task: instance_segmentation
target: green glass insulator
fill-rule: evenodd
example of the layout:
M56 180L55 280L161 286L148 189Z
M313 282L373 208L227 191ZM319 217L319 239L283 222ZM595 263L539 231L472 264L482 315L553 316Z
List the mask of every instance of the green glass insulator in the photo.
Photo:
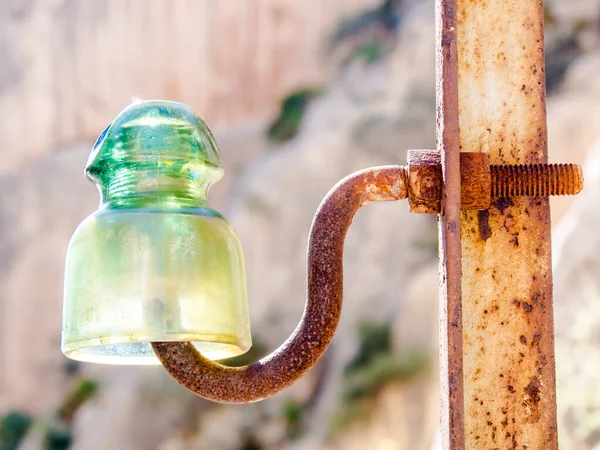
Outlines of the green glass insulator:
M229 358L246 352L251 346L243 255L236 233L227 221L206 203L209 186L223 176L222 160L211 132L195 112L183 104L164 101L144 101L130 105L103 131L93 148L86 169L86 175L98 186L101 196L99 208L82 222L73 235L67 253L65 276L62 342L62 353L73 359L91 362L121 364L159 364L149 343L155 341L191 341L203 355L211 359Z

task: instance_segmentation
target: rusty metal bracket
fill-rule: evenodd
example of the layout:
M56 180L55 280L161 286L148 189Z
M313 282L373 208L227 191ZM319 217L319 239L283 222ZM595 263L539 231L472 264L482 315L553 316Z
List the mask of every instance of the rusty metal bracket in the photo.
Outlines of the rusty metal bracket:
M583 174L580 166L572 164L494 165L490 165L490 156L485 153L470 153L462 152L459 159L460 165L460 210L486 210L497 200L501 198L524 197L543 197L559 195L576 195L583 189ZM410 211L414 213L440 214L441 210L443 184L441 154L435 150L409 150L408 155L408 196Z
M415 212L439 213L443 190L441 158L437 151L409 151L409 167L393 166L375 167L352 174L336 185L323 200L315 216L311 230L308 249L307 296L305 312L297 328L290 338L275 352L254 364L240 368L228 367L206 359L188 342L154 342L152 346L159 359L170 374L191 391L210 400L228 403L245 403L260 400L273 395L292 384L314 365L326 350L334 334L341 313L343 281L343 248L345 236L354 215L359 208L371 202L398 200L408 198L411 210ZM463 154L463 192L470 193L465 199L463 208L481 209L490 204L492 193L491 171L487 159L480 154ZM497 192L509 190L511 185L504 185L513 178L497 177ZM576 165L571 167L575 180L580 172ZM581 181L575 185L581 187Z
M255 363L241 368L228 367L209 360L198 353L192 344L185 342L157 342L152 344L155 353L168 372L184 386L196 394L214 401L228 403L246 403L260 400L273 395L292 384L314 365L326 350L333 336L339 320L342 304L343 277L342 272L344 239L353 217L359 208L371 202L400 200L407 197L407 171L405 167L395 166L384 166L369 169L352 174L338 183L323 200L314 218L309 237L307 279L307 293L305 310L299 325L289 339L270 355Z

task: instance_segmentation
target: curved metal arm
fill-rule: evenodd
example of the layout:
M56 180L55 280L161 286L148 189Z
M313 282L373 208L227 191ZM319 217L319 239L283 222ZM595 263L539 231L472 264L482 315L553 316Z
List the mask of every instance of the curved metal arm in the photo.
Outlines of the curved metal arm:
M152 342L154 351L165 368L180 384L201 397L223 403L245 403L257 401L272 396L292 384L312 367L324 353L333 337L341 315L343 283L343 249L345 237L354 215L359 208L371 202L400 200L407 197L408 174L406 168L401 166L380 166L357 172L340 181L327 195L317 211L311 228L308 249L307 282L307 299L304 313L295 331L275 352L255 363L244 367L228 367L206 359L188 342Z

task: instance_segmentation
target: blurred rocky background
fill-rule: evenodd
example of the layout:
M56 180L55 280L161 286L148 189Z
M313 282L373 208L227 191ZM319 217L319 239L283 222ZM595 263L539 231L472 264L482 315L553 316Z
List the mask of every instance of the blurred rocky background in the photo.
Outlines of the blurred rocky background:
M342 322L332 345L320 363L294 387L272 399L256 404L236 407L215 405L189 394L158 367L119 367L75 364L59 353L63 264L67 243L77 224L97 207L97 191L82 175L88 151L98 134L117 113L135 98L178 100L193 106L215 131L228 174L211 192L212 204L229 218L237 230L245 250L254 347L245 359L251 361L276 348L294 329L304 305L305 248L311 219L322 197L343 175L376 164L404 164L407 149L435 147L434 9L432 0L224 0L96 0L1 0L0 15L0 450L146 450L392 449L429 450L434 444L438 421L437 337L437 234L435 218L408 214L406 204L375 204L358 213L346 240L345 301ZM553 199L557 360L561 448L568 450L600 449L600 239L595 232L600 222L600 4L597 0L549 0L545 3L548 89L549 152L551 161L586 163L587 187L580 197Z

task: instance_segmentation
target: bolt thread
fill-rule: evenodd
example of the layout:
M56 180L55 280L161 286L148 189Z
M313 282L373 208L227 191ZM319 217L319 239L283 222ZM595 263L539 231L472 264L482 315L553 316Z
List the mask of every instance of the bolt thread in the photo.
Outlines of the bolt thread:
M530 165L491 165L491 198L498 198L524 196L532 196L575 195L583 189L583 175L581 167L575 164L532 164Z

